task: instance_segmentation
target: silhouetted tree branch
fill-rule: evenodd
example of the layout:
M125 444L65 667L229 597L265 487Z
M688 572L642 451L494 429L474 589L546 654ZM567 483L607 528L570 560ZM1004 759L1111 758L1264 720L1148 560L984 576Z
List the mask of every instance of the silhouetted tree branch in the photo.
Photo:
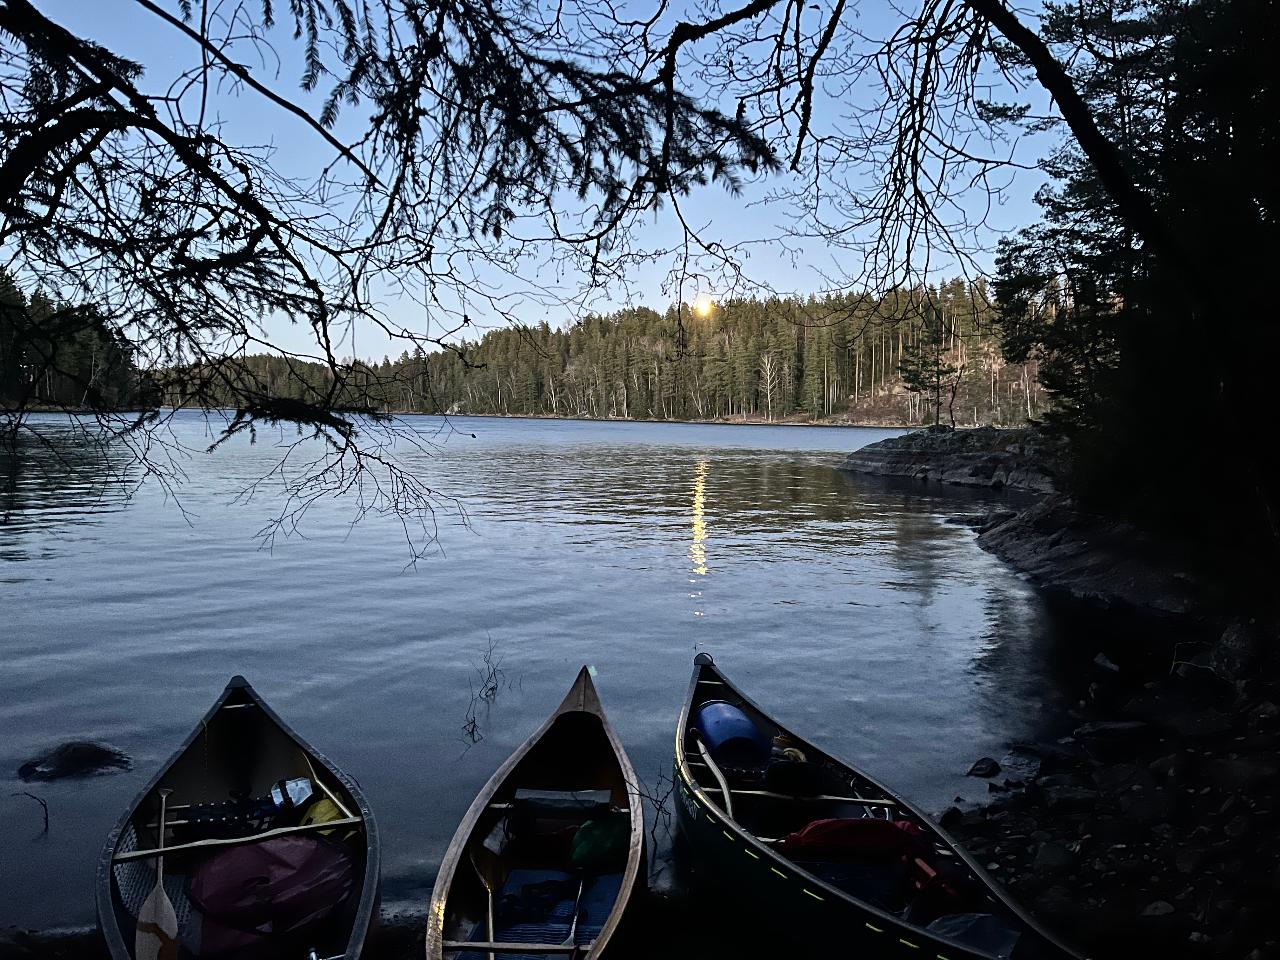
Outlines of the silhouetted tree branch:
M148 391L173 408L232 407L222 438L249 431L254 423L297 423L330 451L316 475L343 480L377 469L394 509L428 509L433 495L404 476L387 442L414 439L414 431L379 414L367 368L354 364L356 326L365 325L407 350L459 349L453 337L478 315L493 323L517 319L512 300L517 293L550 303L557 297L526 265L540 261L602 277L629 254L628 237L637 218L704 182L736 188L739 170L775 164L766 144L741 123L678 92L625 71L567 9L544 9L521 0L427 5L411 0L295 0L278 24L271 3L205 4L135 0L137 9L189 47L190 63L156 86L141 67L59 24L31 0L0 0L0 264L25 293L47 295L65 317L89 304L149 379ZM13 442L33 404L91 411L106 430L154 430L169 412L119 419L107 403L72 403L36 389L37 375L58 362L50 318L22 308L7 314L3 436ZM238 142L223 111L240 97L254 98L316 139L323 154L308 163ZM265 351L324 364L328 372L300 397L276 398L242 358ZM300 64L300 97L283 96L250 63L275 55ZM288 323L308 329L313 348L285 350L277 334ZM427 322L407 324L387 301L416 304ZM300 479L291 493L308 497L315 487Z

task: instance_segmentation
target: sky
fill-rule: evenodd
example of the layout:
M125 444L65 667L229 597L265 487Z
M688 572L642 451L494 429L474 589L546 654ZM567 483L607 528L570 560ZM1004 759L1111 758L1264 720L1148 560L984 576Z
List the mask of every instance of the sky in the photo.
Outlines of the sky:
M197 59L197 45L133 0L34 0L39 8L61 25L145 66L143 89L153 93ZM687 303L726 295L723 280L693 278L677 289L671 282L672 259L637 266L623 281L566 305L519 301L515 312L523 322L564 325L586 311L604 311L630 305L645 305L661 310L681 296ZM276 151L276 166L285 171L312 172L334 152L316 132L251 90L217 99L213 106L225 124L225 136L235 142L271 145ZM700 189L681 203L687 221L704 229L706 236L726 242L777 236L793 211L787 206L762 202L767 195L787 186L792 174L778 174L751 183L737 196L717 186ZM784 251L778 244L764 243L753 246L743 264L751 280L782 293L808 294L829 291L833 276L856 271L845 255L821 243L801 242ZM1039 219L1031 197L1044 180L1036 170L1015 176L990 214L991 225L976 263L989 268L996 237ZM251 64L255 77L283 95L306 106L318 105L322 93L308 95L297 88L300 69L295 48L286 42L279 47L293 62ZM858 30L869 35L886 35L895 21L893 6L881 0L866 0L853 10ZM419 304L387 293L381 305L388 317L409 329L430 332L432 320ZM671 210L652 217L636 237L640 247L667 247L681 236ZM341 351L374 358L403 349L371 329L357 329ZM309 329L269 320L271 339L283 348L305 352L311 342ZM841 93L819 99L814 106L814 129L841 122L837 112ZM1044 141L1025 144L1018 156L1026 163L1048 148ZM959 270L941 258L929 279L941 280ZM340 140L345 124L357 123L361 113L348 113L337 129ZM574 287L582 278L569 275L558 282L565 290ZM178 13L178 0L157 0L165 9ZM288 5L278 2L280 20ZM501 285L504 279L494 276L489 282ZM649 6L632 4L633 13Z

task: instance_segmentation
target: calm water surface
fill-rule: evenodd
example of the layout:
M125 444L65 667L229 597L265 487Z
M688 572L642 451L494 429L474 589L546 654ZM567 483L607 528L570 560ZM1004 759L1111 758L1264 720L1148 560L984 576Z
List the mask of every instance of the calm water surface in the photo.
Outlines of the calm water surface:
M958 794L979 798L986 786L962 776L973 759L1031 735L1056 708L1055 680L1043 672L1055 628L1036 596L947 516L984 509L983 497L847 476L836 470L843 453L897 432L884 430L458 419L431 452L404 452L420 476L465 505L466 520L446 509L439 514L439 550L410 567L403 533L391 519L373 516L352 528L352 503L324 500L307 515L301 535L260 550L255 534L281 505L269 486L248 504L232 502L248 483L268 472L289 435L267 434L189 459L179 508L153 483L127 498L70 445L59 467L46 451L31 450L15 465L17 488L0 510L0 816L8 828L0 852L0 926L49 927L91 923L93 866L109 826L235 672L244 674L297 729L361 781L378 816L384 841L384 901L424 901L455 825L482 783L559 701L581 663L595 665L600 693L640 775L652 785L669 772L674 724L695 652L704 650L784 722L936 811ZM24 786L15 777L19 763L44 748L70 738L105 739L135 757L133 773ZM504 679L495 701L474 713L482 740L470 744L463 728L490 641ZM176 420L175 437L193 447L207 444L205 421L190 415ZM18 792L27 789L48 801L52 830L42 838L39 806ZM421 417L419 430L436 431L441 422Z

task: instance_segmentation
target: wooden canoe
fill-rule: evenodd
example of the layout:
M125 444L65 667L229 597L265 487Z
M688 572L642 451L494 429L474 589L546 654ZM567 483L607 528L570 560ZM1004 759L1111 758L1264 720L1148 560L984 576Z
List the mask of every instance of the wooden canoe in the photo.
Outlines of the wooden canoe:
M698 654L677 729L675 759L677 823L690 848L702 890L742 911L753 910L787 932L788 955L859 956L921 960L1062 960L1080 957L1011 901L984 870L923 813L862 772L830 756L781 726L726 679L708 654ZM769 760L735 766L717 758L698 721L702 706L717 701L737 708L763 736L758 746L769 745ZM781 760L782 771L768 770Z
M429 908L426 942L427 960L508 960L515 957L566 957L589 960L603 956L635 888L645 877L643 808L634 769L603 710L587 667L583 667L560 706L497 770L476 797L454 835L441 864ZM613 833L615 847L595 863L579 856L585 836L600 827ZM540 900L529 899L536 887Z
M200 873L224 863L231 850L241 857L247 849L279 851L282 837L295 853L324 848L341 866L346 893L337 904L321 906L322 916L286 933L272 932L273 940L260 940L243 954L306 957L358 959L378 907L380 865L378 835L372 813L357 783L303 740L276 715L244 678L236 675L172 757L139 794L108 837L97 870L96 897L99 926L113 960L134 960L140 903L155 889L155 859L162 794L167 797L163 849L164 887L177 915L180 935L177 956L199 957L215 939L210 919L192 902L191 895ZM269 795L274 783L306 777L314 790L313 816L287 825L243 818L246 802ZM261 904L256 931L272 929L271 901ZM208 825L224 807L234 828ZM305 823L318 816L323 822Z

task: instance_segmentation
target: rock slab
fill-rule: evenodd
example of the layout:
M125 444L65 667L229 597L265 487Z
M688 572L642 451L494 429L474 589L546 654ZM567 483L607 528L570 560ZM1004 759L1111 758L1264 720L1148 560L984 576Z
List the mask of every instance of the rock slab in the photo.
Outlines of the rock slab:
M949 484L997 489L1017 489L1041 493L1051 493L1056 487L1060 470L1061 451L1058 445L1030 429L979 428L953 430L932 428L877 442L849 454L842 468L856 473L934 481Z

